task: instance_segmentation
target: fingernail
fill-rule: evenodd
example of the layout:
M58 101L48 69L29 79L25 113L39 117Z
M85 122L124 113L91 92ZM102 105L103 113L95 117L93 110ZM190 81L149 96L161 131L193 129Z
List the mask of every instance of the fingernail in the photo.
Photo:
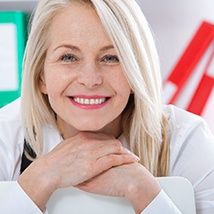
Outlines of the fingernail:
M139 160L140 162L140 158L128 149L123 147L124 151L128 152L129 154L134 156L138 162Z
M140 158L139 157L135 155L137 162L141 161L140 160Z
M129 154L133 155L136 159L138 161L140 161L140 158L132 152L130 150L126 149L127 150Z

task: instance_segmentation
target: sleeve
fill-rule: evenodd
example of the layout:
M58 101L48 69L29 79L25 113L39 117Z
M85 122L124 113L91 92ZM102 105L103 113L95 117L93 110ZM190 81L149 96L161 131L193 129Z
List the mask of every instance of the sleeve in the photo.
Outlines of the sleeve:
M1 213L8 214L20 213L25 214L43 214L41 211L33 202L24 191L17 182L14 182L14 186L13 184L7 191L0 195L0 207ZM48 214L46 210L44 214Z
M195 146L196 148L192 148L193 152L195 150L195 154L188 160L192 166L192 170L191 176L187 174L188 167L184 172L183 176L188 176L193 185L195 193L195 197L197 214L214 214L214 137L204 126L196 128L194 136L189 137L196 144ZM188 163L189 171L191 166Z
M177 214L181 214L181 213L178 209L174 204L163 190L161 190L161 191L156 197L144 210L141 214L154 214L152 213L159 214Z
M205 121L201 118L195 116L190 119L187 118L183 124L178 126L181 127L174 132L170 142L171 146L171 158L170 156L171 164L171 170L170 175L175 176L180 176L184 177L189 180L192 184L194 189L197 214L214 214L214 149L214 137L207 125Z
M8 180L8 179L12 173L11 166L13 162L13 160L12 156L7 147L1 140L0 138L0 181Z

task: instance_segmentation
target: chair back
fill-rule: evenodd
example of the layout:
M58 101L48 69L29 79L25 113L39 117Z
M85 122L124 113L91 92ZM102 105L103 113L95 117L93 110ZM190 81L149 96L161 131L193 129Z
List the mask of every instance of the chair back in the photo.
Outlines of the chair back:
M47 209L49 214L72 214L70 213L79 214L84 214L89 213L98 214L102 213L103 214L135 214L135 213L129 201L125 198L111 197L93 194L88 193L72 187L63 189L59 189L54 192L47 204ZM157 179L165 192L181 212L183 214L196 214L195 205L194 193L193 188L191 184L187 179L180 177L162 177ZM12 188L16 185L16 181L2 181L0 184L0 201L7 192L12 190Z

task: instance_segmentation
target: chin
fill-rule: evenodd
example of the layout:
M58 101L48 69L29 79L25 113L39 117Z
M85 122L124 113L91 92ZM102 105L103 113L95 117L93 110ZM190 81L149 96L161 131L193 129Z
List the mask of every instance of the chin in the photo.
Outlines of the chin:
M91 125L80 126L82 127L76 128L80 131L85 132L100 132L104 131L104 126L92 125L90 124L92 123L88 123Z
M87 128L89 129L86 128L78 131L84 132L88 132L99 133L104 133L104 130L102 129L97 129L93 128L95 129L91 128Z

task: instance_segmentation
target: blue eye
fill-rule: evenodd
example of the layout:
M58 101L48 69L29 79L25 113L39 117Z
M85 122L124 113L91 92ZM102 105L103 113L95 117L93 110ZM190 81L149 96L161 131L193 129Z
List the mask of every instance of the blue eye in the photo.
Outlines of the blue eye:
M103 59L104 62L111 63L115 63L119 62L119 60L117 56L116 56L108 55L110 56L105 56Z
M69 54L66 54L62 56L61 59L63 61L67 62L71 62L76 61L76 59L73 55Z

